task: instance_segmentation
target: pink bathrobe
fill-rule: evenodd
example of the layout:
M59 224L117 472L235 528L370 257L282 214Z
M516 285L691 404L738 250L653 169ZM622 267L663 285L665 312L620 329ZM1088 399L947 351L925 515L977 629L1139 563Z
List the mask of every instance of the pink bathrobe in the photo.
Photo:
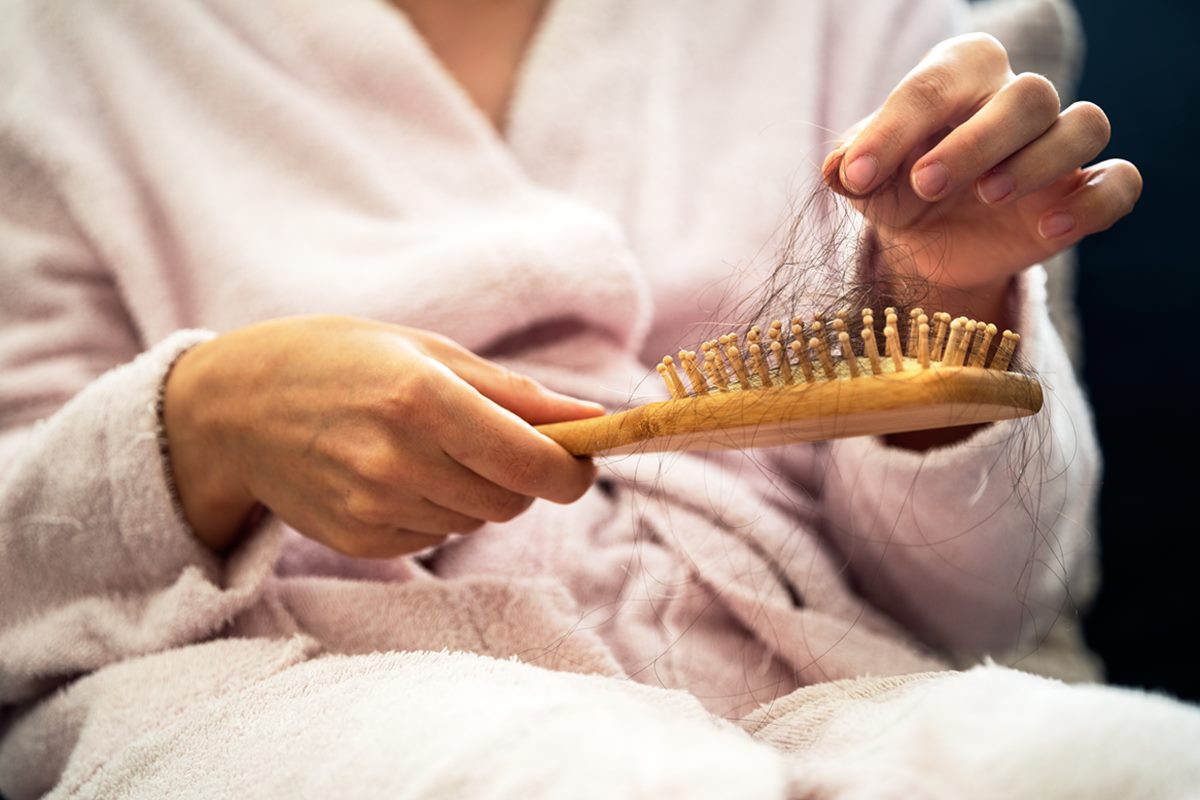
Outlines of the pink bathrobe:
M27 0L0 10L0 705L0 788L13 798L78 793L126 746L199 703L217 702L223 681L246 683L321 654L458 650L691 691L711 712L735 717L806 684L867 674L896 675L982 657L1024 654L1089 592L1093 550L1088 528L1098 463L1089 414L1047 317L1038 268L1013 283L1023 351L1047 386L1047 408L1034 426L993 425L954 447L918 455L865 438L727 458L631 456L604 466L599 486L571 507L538 503L525 515L412 558L363 563L329 552L270 518L224 560L200 547L173 510L156 441L155 398L167 364L188 344L262 319L315 312L355 315L438 331L561 390L616 406L660 396L646 363L688 341L724 300L759 288L795 201L805 195L837 133L873 109L930 45L957 31L964 11L950 0L657 2L558 0L548 9L522 69L504 135L497 135L400 14L378 0L341 3L213 0L70 2ZM243 640L256 656L224 662L219 655ZM1032 451L1019 451L1020 431L1037 433Z

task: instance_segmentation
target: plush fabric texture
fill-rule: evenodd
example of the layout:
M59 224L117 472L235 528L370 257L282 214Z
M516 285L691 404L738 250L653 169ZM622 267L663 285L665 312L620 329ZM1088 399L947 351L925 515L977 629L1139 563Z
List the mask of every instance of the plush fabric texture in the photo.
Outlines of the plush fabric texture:
M486 796L520 796L596 774L597 795L779 796L791 782L784 757L709 716L743 717L803 686L834 680L924 672L993 655L1020 658L1091 593L1094 547L1085 528L1099 464L1087 409L1045 312L1040 269L1015 280L1011 297L1029 360L1047 386L1047 410L1032 423L988 426L963 444L918 456L867 438L746 455L631 457L605 465L599 485L571 507L547 504L416 557L369 563L338 556L269 518L222 560L200 547L173 509L155 436L154 399L172 358L202 338L270 317L315 312L351 314L438 331L557 388L614 405L660 397L645 362L692 339L690 326L721 313L715 301L757 285L771 265L780 232L836 132L871 110L927 47L963 25L963 8L948 1L706 3L559 0L548 9L524 66L503 137L489 126L403 18L384 3L202 0L91 3L8 0L0 19L0 549L0 787L7 796L205 796L221 790L270 797L278 779L302 796L392 790L402 778L409 796L443 796L463 780ZM500 742L532 772L500 776ZM579 774L564 775L553 748L573 750ZM697 768L686 776L653 767L677 757Z

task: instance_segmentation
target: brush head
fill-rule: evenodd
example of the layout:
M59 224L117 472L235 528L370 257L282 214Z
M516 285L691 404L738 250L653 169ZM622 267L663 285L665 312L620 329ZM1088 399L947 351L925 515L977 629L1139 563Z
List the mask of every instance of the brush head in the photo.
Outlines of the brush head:
M770 321L765 338L759 325L751 326L743 336L731 332L700 344L704 369L689 369L697 363L695 351L681 351L678 357L684 368L681 377L671 356L664 357L658 368L673 399L699 397L709 393L768 389L801 382L810 383L964 366L1001 371L1008 371L1019 336L1007 329L995 345L997 326L937 311L931 318L920 307L910 310L903 344L899 312L889 307L885 312L885 323L878 332L872 309L861 310L863 324L856 344L847 326L849 311L842 311L827 325L820 314L806 327L800 318L792 318L790 342L781 320ZM882 358L877 345L881 337L886 346Z
M875 435L997 421L1031 415L1042 408L1041 386L1029 377L1008 371L1020 336L1007 330L998 338L996 326L939 312L930 316L917 307L902 318L896 308L886 308L881 329L871 309L863 309L856 343L848 324L851 314L842 310L830 320L819 314L807 325L797 316L786 329L782 320L772 320L765 329L752 325L742 336L732 332L699 344L699 352L688 350L664 358L656 367L672 399L595 419L538 426L574 454L598 455L667 450L741 449L860 435Z

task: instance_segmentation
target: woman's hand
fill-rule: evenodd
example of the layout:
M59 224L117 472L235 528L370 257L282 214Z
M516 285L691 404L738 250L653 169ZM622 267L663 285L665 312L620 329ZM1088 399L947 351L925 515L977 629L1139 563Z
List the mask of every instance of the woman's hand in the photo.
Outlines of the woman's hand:
M900 84L877 112L863 122L826 160L823 173L828 184L851 199L870 222L879 241L886 266L972 298L1001 296L1010 276L1107 227L1131 211L1141 192L1142 180L1136 168L1126 161L1114 160L1084 167L1106 147L1111 129L1101 108L1081 101L1062 111L1055 88L1041 75L1012 73L1004 48L991 36L973 33L939 44Z
M218 551L229 545L255 504L260 502L298 531L343 553L361 557L391 557L435 544L449 533L473 531L487 521L511 520L539 497L562 503L577 500L590 486L596 470L589 460L578 460L529 425L601 414L601 406L555 394L534 381L476 356L442 336L407 328L339 317L307 317L264 322L219 337L187 352L177 363L166 386L165 419L172 464L184 512L199 538Z

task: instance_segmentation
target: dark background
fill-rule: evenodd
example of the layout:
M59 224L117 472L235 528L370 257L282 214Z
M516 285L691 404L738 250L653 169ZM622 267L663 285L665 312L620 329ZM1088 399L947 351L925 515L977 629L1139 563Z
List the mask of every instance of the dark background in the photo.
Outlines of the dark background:
M1200 171L1195 168L1200 101L1200 11L1195 0L1143 0L1137 3L1108 0L1075 0L1086 32L1088 50L1080 96L1104 107L1114 125L1112 143L1102 158L1123 157L1139 165L1146 186L1135 213L1108 231L1089 238L1081 245L1077 292L1085 349L1084 376L1095 410L1106 465L1100 512L1103 581L1099 598L1084 623L1088 641L1106 660L1110 682L1163 690L1190 700L1200 700L1200 660L1195 639L1200 633L1200 528L1195 510L1200 443L1194 411L1200 400L1193 388L1199 384L1193 313L1200 294L1196 233L1200 228Z

